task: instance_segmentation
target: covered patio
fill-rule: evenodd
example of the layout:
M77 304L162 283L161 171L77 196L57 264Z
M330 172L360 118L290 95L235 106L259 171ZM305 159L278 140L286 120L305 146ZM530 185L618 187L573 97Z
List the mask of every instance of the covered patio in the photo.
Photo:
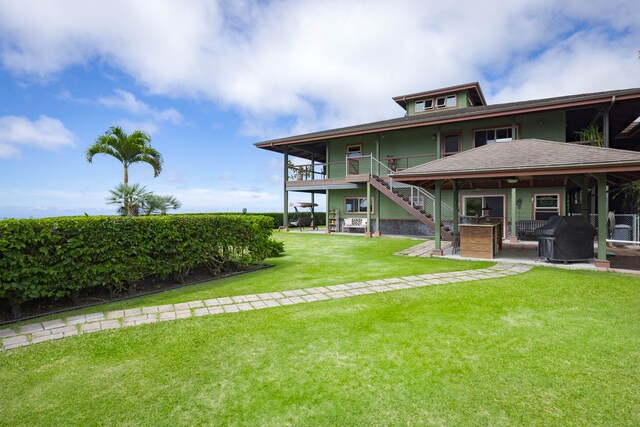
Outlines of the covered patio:
M442 223L442 190L453 191L453 218L452 231L454 236L460 236L459 192L464 189L511 189L509 216L511 245L518 244L516 208L516 192L518 188L578 188L581 199L580 212L573 212L588 217L591 213L588 190L594 189L597 196L597 250L594 263L599 268L609 268L606 254L608 200L607 191L608 186L619 186L640 179L640 152L534 139L522 139L491 144L469 150L414 167L391 175L392 181L408 183L431 189L435 195L435 224ZM442 231L436 226L434 255L442 255Z

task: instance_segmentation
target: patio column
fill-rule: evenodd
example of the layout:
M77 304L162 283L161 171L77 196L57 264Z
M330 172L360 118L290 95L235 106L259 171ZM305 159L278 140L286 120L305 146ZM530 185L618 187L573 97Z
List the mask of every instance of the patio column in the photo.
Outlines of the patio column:
M380 208L381 200L380 191L376 190L375 206L374 208L375 212L376 224L376 229L374 233L374 236L381 236L381 217Z
M313 205L315 202L315 193L312 192L311 195L311 204L312 202L311 211L313 224L316 228L317 230L317 225L315 222L315 208Z
M371 209L372 205L371 200L371 186L370 182L367 182L367 224L365 232L365 236L366 238L370 238L372 237L371 228Z
M442 256L443 254L441 242L441 192L442 180L435 180L435 207L434 218L435 226L434 224L435 240L435 247L432 253L433 256Z
M581 214L588 220L590 220L589 215L590 217L590 201L589 194L588 179L588 175L584 175L582 181L580 185L581 199Z
M455 180L452 180L453 199L452 206L452 216L453 214L452 223L452 229L454 241L454 252L456 248L456 242L459 246L459 219L458 184Z
M516 213L517 207L516 201L517 195L517 190L514 186L511 190L511 213L510 217L511 225L511 234L510 243L518 243L517 226L517 211Z
M284 201L283 218L283 230L288 233L289 229L288 224L289 224L288 215L288 196L287 185L289 169L288 168L288 163L289 159L288 154L288 148L286 145L284 148L284 165L283 172L284 180L283 197Z
M598 183L598 243L597 258L595 262L596 267L608 269L610 264L606 257L607 220L607 204L606 181L606 173L600 173L596 175Z

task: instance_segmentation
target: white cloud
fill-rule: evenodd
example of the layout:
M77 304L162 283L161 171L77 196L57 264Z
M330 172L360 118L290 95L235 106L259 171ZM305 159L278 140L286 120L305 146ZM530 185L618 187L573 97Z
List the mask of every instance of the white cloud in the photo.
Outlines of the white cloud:
M54 150L64 146L72 146L76 138L72 132L66 128L60 120L43 115L36 120L32 121L25 117L15 116L4 116L0 117L0 158L10 158L18 155L21 148L26 146L49 150Z
M161 110L154 109L147 104L139 100L132 93L119 89L115 89L115 95L106 97L102 97L97 100L99 104L112 108L121 109L136 115L147 116L158 122L169 122L173 124L178 124L182 122L182 115L176 110L172 108Z
M27 0L0 3L0 36L4 42L0 55L3 65L17 73L46 77L71 65L100 60L129 74L152 94L205 99L237 108L245 118L245 132L263 137L302 132L402 115L402 111L389 99L395 95L481 79L488 98L536 97L536 93L555 94L568 91L587 91L640 85L636 52L639 35L640 10L634 0L599 2L537 0L444 2L432 0L319 1L307 0L268 2L256 1L196 0L186 3L175 0L88 2L81 0L50 1ZM134 113L150 108L128 93L118 93L112 101ZM177 116L170 111L157 111L153 120L176 120ZM625 49L635 44L633 52Z

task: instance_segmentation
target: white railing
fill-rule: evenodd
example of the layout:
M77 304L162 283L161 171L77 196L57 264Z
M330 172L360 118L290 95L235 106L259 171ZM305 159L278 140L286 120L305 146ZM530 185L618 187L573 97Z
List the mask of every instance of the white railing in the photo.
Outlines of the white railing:
M391 177L388 182L391 190L400 197L404 199L413 207L419 210L423 210L427 214L433 217L435 216L435 196L423 188L409 184L394 182ZM352 175L372 175L386 177L395 171L371 155L352 157L346 157L346 173ZM453 216L453 210L451 206L445 203L441 203L441 212L443 221L452 220Z

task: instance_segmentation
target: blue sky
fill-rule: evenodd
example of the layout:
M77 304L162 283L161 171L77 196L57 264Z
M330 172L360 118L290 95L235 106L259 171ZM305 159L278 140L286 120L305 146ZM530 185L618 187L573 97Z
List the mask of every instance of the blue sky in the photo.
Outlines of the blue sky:
M255 141L401 116L404 112L391 100L392 96L479 80L490 103L640 86L640 9L634 1L614 0L606 2L523 0L508 2L483 2L387 1L177 1L153 0L97 2L80 0L50 1L8 0L0 3L0 217L17 217L115 213L105 202L109 190L122 181L122 166L113 158L98 156L91 165L83 158L86 147L113 125L150 132L153 146L165 156L164 172L156 179L148 165L134 165L129 178L157 193L175 195L183 204L182 212L227 211L279 211L282 207L282 157L252 147ZM306 201L309 196L292 193L290 201Z

